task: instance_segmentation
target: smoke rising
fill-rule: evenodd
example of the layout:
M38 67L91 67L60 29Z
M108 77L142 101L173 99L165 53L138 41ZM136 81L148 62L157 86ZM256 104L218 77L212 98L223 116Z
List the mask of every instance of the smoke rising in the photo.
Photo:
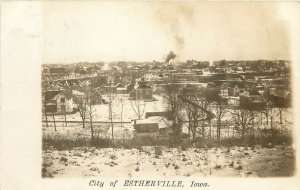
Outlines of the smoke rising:
M175 55L173 51L170 51L168 55L167 56L165 62L166 60L166 64L167 62L168 64L171 59L175 59L176 55L176 53Z
M189 37L185 35L183 31L184 27L192 27L194 22L194 9L192 5L182 3L178 3L176 4L167 4L160 6L160 8L156 11L156 15L157 17L163 25L168 30L169 34L173 36L175 47L174 47L176 54L177 52L177 56L180 56L180 52L184 49L185 43L185 39ZM174 53L173 54L176 56ZM172 58L173 59L176 57Z

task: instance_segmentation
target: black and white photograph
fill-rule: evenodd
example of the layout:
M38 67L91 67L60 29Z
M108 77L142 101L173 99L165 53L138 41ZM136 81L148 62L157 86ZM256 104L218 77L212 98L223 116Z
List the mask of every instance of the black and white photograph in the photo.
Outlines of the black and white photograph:
M131 177L153 175L162 177L167 176L273 177L286 177L295 175L295 151L293 145L293 117L292 102L293 96L288 38L285 24L276 17L277 6L256 3L238 4L215 3L211 4L171 2L157 3L131 3L116 7L113 3L104 2L69 6L76 10L69 12L62 12L65 8L56 3L46 16L45 62L42 66L42 143L43 151L42 176L46 178L57 178L103 176L127 176ZM219 10L223 14L217 14L211 10ZM74 12L81 12L80 18ZM93 22L85 22L93 17Z

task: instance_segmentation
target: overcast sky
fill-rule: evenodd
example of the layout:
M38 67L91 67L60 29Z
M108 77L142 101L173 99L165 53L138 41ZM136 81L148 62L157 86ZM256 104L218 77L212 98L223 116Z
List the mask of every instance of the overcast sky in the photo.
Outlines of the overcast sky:
M170 50L174 51L179 62L189 59L205 60L234 59L289 59L290 54L289 45L289 32L285 20L283 20L281 7L274 3L201 3L157 2L114 2L84 1L70 2L66 1L60 2L48 2L44 6L44 62L49 63L63 63L109 61L129 60L134 61L163 61Z

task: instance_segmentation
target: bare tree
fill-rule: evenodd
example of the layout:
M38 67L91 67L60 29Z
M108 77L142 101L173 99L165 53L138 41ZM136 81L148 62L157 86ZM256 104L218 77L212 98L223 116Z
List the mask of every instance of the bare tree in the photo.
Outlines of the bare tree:
M79 101L79 103L77 107L81 118L82 120L83 128L85 128L86 113L87 111L87 105L86 100L87 102L86 98L82 97L81 97Z
M91 83L88 81L82 81L84 82L80 82L81 86L81 90L84 92L82 96L76 97L76 98L78 102L77 108L79 113L82 120L83 128L85 128L87 116L89 116L89 106L95 104L97 97L98 99L97 94L93 93L92 89L91 88Z
M261 111L265 116L266 120L266 124L268 127L269 123L272 129L273 124L273 107L274 109L273 103L272 103L269 89L267 89L265 95L264 93L264 98L265 104L262 111Z
M280 124L283 124L282 113L282 112L284 108L282 107L277 108L279 109L279 112Z
M121 103L121 110L120 117L121 127L123 127L123 99L121 98L119 99Z
M91 101L88 103L88 110L87 108L88 112L90 121L91 135L91 139L94 140L94 131L93 124L93 120L94 106Z
M223 120L228 112L228 108L227 104L220 99L216 101L214 101L211 105L212 111L215 115L216 116L216 120L217 124L216 123L217 131L217 139L220 140L221 136L221 128L225 126L225 124L227 123L223 122Z
M209 121L211 116L208 112L208 105L209 105L208 101L199 94L195 93L185 93L181 96L180 96L182 101L183 101L185 106L184 109L187 115L188 119L188 126L189 136L191 132L192 134L192 139L195 140L196 134L198 131L198 129L201 125L202 127L201 129L202 137L205 138L205 127L204 123L205 121Z
M192 133L192 138L194 141L195 135L195 133L194 134L195 130L193 131L193 128L197 127L194 125L198 125L198 122L195 122L194 117L198 115L198 111L196 110L192 104L185 102L184 106L186 114L187 114L188 122L188 134L190 138L191 134ZM187 98L189 98L188 96Z
M270 128L273 128L273 113L274 109L273 104L269 99L266 99L266 102L263 110L262 111L263 115L264 114L266 118L266 125L269 126L270 124Z
M205 126L204 122L210 122L210 121L212 118L213 117L211 112L208 110L209 106L209 102L204 98L202 97L198 97L195 102L198 106L198 109L200 109L199 116L200 121L202 125L202 129L201 134L202 132L202 137L205 138Z
M88 113L90 126L91 134L91 139L94 140L94 134L93 119L95 112L95 106L96 98L92 92L90 87L88 86L86 89L85 95L86 97L86 112Z
M91 139L94 140L94 134L93 119L95 111L95 103L98 97L92 91L90 85L86 84L83 86L84 92L84 96L80 98L79 103L77 108L78 108L79 113L82 120L83 128L85 128L86 120L87 119L89 119L89 121L91 132Z
M135 113L138 119L141 119L144 114L145 110L145 105L146 105L144 100L142 100L138 97L136 97L134 101L131 102L131 106Z
M189 102L187 101L185 102L184 103L184 109L187 115L188 121L188 129L189 137L192 133L192 140L195 140L197 128L198 128L199 123L198 119L200 118L200 111L197 109L198 108ZM186 99L187 99L194 102L195 101L195 97L191 96L185 95Z
M113 92L112 83L113 79L112 77L109 81L110 88L109 93L109 117L111 125L111 130L112 140L114 143L114 132L113 117L113 108L112 103L114 98L113 96Z
M113 117L113 112L112 105L112 101L110 98L109 103L109 117L111 124L111 128L112 140L114 143L114 132Z
M171 113L169 118L172 122L171 126L173 130L173 134L176 136L178 136L180 134L181 130L182 118L181 113L180 113L183 107L183 104L179 97L182 91L179 86L173 83L168 83L164 88L161 94L167 106L167 111Z
M242 139L244 139L246 132L249 131L250 128L251 130L250 126L254 126L254 110L247 110L242 108L242 109L235 107L232 114L233 115L234 125L235 123L235 128L240 134Z
M196 133L199 126L199 122L198 120L200 117L200 111L194 106L188 106L187 108L189 124L191 133L192 133L192 140L195 140L196 136Z

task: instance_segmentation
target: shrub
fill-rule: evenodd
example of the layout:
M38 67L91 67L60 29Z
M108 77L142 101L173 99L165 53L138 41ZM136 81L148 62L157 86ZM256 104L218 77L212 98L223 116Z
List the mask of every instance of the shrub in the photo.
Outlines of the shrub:
M114 160L117 159L116 155L112 154L111 156L110 154L110 159Z
M155 146L155 157L158 158L160 158L158 157L162 155L162 148L157 146Z

